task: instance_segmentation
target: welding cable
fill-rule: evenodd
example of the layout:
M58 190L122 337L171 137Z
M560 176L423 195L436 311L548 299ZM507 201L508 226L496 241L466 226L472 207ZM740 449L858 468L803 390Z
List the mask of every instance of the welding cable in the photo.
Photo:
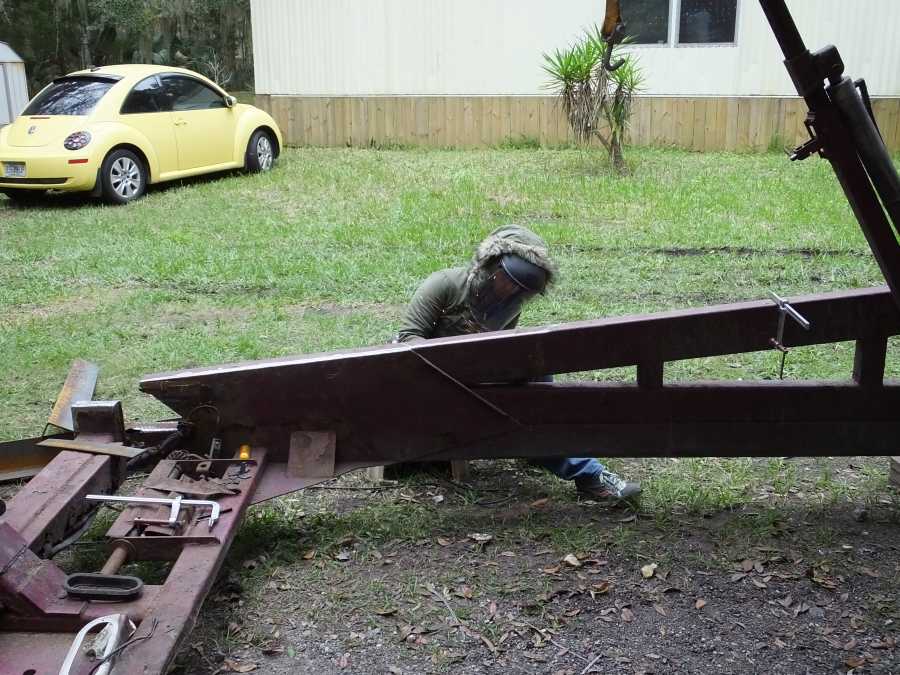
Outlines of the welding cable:
M130 471L140 467L155 458L163 459L174 450L174 446L176 442L186 437L186 433L180 427L177 429L156 446L151 446L129 460L126 465L126 470Z
M92 508L79 525L68 535L63 540L56 544L45 549L48 560L71 546L80 539L89 528L99 510L98 508Z
M414 348L410 347L409 350L418 357L431 368L473 397L491 409L509 420L519 427L524 428L526 425L512 415L493 403L489 401L431 361Z
M27 544L23 544L19 549L8 561L0 570L0 576L4 575L14 566L17 561L25 552L28 548Z
M150 628L147 634L133 637L117 647L108 654L103 657L98 663L94 665L88 673L88 675L92 675L102 666L114 658L126 648L135 643L151 638L154 633L159 621L158 617L153 617Z

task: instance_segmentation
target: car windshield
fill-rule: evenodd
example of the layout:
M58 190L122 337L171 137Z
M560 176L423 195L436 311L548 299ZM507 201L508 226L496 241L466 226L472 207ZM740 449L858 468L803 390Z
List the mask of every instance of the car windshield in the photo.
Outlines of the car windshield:
M27 116L40 115L68 115L77 116L90 114L103 96L116 82L108 78L78 77L67 77L56 80L39 94L27 107L22 114Z

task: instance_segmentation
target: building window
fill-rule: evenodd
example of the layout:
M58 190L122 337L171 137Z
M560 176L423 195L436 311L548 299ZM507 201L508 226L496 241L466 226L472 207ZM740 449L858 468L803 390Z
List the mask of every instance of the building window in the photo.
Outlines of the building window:
M636 44L669 44L669 32L670 0L633 0L627 4L626 27L626 33L633 37Z
M737 6L739 0L629 0L624 12L627 34L632 37L635 44L644 45L679 45L734 44L736 40Z
M679 12L679 29L678 40L679 44L697 44L734 43L737 12L737 0L681 0Z

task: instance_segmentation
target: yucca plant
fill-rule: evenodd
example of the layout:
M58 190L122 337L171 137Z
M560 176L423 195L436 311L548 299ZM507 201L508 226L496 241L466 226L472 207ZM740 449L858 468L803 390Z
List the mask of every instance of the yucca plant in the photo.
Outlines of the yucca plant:
M607 150L613 169L620 174L627 174L628 169L624 159L623 146L632 111L634 97L641 87L643 77L634 55L626 54L620 67L613 71L607 71L603 65L608 46L598 26L594 25L576 43L564 50L556 50L551 54L544 53L544 70L551 77L546 86L556 94L577 142L581 145L588 145L595 136Z

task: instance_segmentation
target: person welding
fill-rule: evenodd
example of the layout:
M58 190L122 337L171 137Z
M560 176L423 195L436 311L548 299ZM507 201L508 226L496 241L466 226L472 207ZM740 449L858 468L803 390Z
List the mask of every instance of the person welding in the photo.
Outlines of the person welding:
M546 243L541 237L524 226L512 224L498 228L479 244L469 265L436 271L420 284L406 310L394 342L410 343L430 339L511 329L516 327L524 307L530 300L545 293L552 284L557 273ZM587 498L604 501L617 500L638 495L641 490L639 483L627 481L610 471L595 458L556 457L548 456L534 461L564 480L573 481L578 492ZM541 381L552 381L551 376Z

